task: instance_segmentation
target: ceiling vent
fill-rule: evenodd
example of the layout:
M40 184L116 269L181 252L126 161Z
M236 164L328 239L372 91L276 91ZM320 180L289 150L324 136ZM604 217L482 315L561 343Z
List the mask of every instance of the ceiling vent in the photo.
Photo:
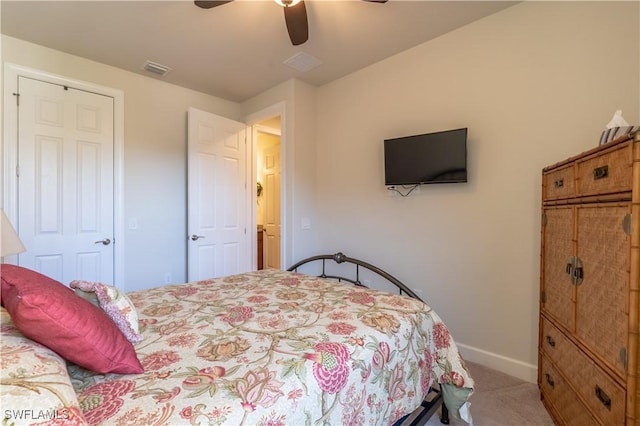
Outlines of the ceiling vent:
M307 53L303 52L300 52L285 60L283 63L288 66L301 72L306 72L311 70L322 64L322 61L315 57Z
M148 72L161 76L164 76L172 69L168 67L148 60L144 63L144 64L142 68L143 69Z

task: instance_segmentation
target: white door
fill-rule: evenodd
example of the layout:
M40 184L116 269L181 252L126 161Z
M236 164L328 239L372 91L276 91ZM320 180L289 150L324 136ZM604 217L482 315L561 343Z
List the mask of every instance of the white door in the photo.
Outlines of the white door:
M245 124L190 107L188 118L188 282L246 272L251 269L251 243L249 237L255 235L253 228L248 232L251 221L251 194L248 189L249 173L247 153L247 128Z
M75 278L114 284L114 188L113 184L114 144L114 98L20 76L18 80L19 99L18 116L18 233L27 250L18 256L18 264L38 271L66 284Z
M280 160L280 145L275 145L267 148L263 151L264 161L264 169L263 173L265 185L264 186L264 228L266 233L264 242L265 252L265 267L270 268L280 269L280 241L281 237L280 210L280 179L281 175Z

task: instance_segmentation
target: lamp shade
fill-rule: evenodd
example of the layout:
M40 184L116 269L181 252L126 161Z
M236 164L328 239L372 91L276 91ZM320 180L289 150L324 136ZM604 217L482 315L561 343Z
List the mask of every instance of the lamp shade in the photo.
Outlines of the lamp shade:
M4 210L0 209L1 216L0 227L0 234L1 238L0 243L0 255L1 257L17 254L25 251L25 248L7 217Z

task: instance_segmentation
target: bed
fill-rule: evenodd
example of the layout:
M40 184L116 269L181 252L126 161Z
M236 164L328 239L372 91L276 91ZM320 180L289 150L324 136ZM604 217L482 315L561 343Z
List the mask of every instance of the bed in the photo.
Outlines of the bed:
M176 425L391 425L424 424L443 402L442 421L448 422L448 413L465 418L474 383L447 328L437 314L397 279L373 265L340 254L309 257L286 271L265 270L123 294L99 283L73 282L74 290L37 273L11 265L2 265L1 353L2 371L2 411L7 424ZM363 287L363 282L375 281L370 274L390 282L400 294ZM327 261L341 265L340 274L327 272ZM343 277L344 265L354 266L355 277Z

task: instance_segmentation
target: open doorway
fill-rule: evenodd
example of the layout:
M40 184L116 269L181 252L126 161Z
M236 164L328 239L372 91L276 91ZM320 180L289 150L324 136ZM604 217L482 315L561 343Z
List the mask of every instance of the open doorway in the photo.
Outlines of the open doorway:
M256 137L256 171L257 187L256 210L257 232L257 269L263 269L268 268L281 269L281 166L281 124L280 115L260 122L254 126L254 133Z

